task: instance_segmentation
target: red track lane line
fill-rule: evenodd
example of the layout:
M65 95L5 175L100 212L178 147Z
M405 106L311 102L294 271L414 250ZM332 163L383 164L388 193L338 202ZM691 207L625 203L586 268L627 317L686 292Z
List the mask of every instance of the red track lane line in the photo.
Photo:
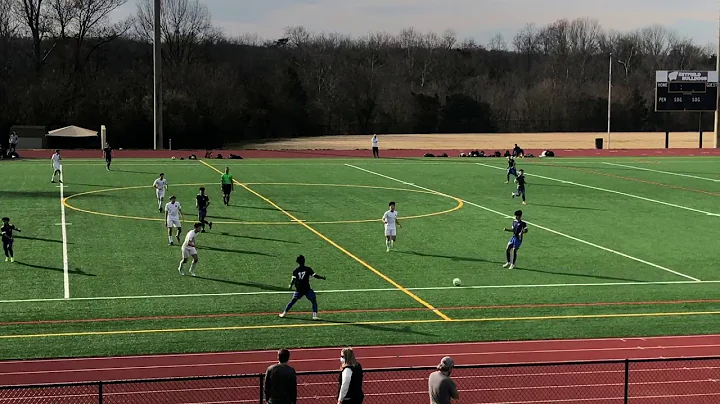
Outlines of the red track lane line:
M447 348L472 347L483 350L488 348L509 349L503 346L516 346L518 350L535 345L547 345L551 347L563 346L567 348L574 347L580 348L588 346L621 347L633 346L637 347L658 346L671 347L673 343L682 344L687 340L704 340L702 344L720 343L720 334L669 336L611 338L605 338L538 340L493 341L428 344L406 344L379 346L360 346L355 348L356 351L362 351L364 355L371 354L375 351L380 353L395 352L405 350L411 354L420 350L426 352L435 352L441 355L447 352ZM150 359L154 361L176 358L182 360L195 361L197 357L204 357L211 361L220 356L258 356L274 361L278 350L256 350L254 351L240 351L197 353L144 355L97 357L42 359L0 361L0 366L20 364L27 366L33 364L46 364L56 362L85 362L90 363L96 361L126 361ZM318 348L300 348L292 350L292 357L315 358L321 359L330 357L335 358L340 348L336 347L322 347Z
M524 304L510 305L461 306L445 307L440 307L437 309L443 311L472 310L524 309L545 308L582 307L598 307L654 305L697 304L720 303L720 299L700 299L696 300L643 301L572 303ZM0 326L60 324L109 322L153 321L162 320L199 319L276 316L277 312L258 312L254 313L228 313L197 315L156 316L79 319L43 320L0 322ZM336 310L326 310L321 313L328 314L341 314L356 313L395 312L427 311L427 308L415 307L411 308L392 308L370 309ZM296 315L310 315L312 312L292 312Z

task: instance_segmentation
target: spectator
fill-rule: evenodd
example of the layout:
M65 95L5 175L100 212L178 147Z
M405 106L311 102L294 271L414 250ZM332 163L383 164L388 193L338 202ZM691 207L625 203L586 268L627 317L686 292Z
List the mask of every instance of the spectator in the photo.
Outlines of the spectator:
M264 392L267 404L296 404L297 400L297 385L296 372L288 363L290 356L290 352L286 349L282 349L278 351L278 363L268 367L265 376Z
M9 153L15 153L19 139L15 131L12 131L9 138Z
M376 133L372 138L372 143L373 157L375 158L379 158L379 143Z
M356 359L352 348L344 348L341 352L341 373L339 379L339 385L338 404L362 404L364 398L364 394L362 390L363 374L362 368Z
M430 404L450 404L451 399L459 400L459 396L455 382L449 377L454 367L454 361L449 357L443 357L435 372L430 375L428 381L428 385L430 400Z
M513 149L512 156L521 158L524 157L524 150L520 148L517 144L515 144Z

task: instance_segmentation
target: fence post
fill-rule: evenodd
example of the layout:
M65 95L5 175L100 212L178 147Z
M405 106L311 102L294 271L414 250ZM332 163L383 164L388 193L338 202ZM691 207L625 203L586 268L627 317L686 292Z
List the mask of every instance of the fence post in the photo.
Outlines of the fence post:
M103 384L102 382L98 382L98 404L102 404L103 402Z
M628 404L629 400L629 370L630 360L626 358L625 363L624 390L624 404Z
M259 377L259 403L262 404L263 404L264 400L264 374L260 374Z
M668 149L669 147L669 131L666 131L665 136L665 148Z

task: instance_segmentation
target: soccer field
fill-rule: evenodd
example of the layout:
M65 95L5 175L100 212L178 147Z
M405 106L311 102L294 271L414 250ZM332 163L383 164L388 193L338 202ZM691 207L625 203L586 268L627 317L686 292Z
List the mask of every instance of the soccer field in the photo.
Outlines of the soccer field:
M0 358L54 357L197 352L295 347L463 341L718 333L720 308L717 223L720 219L720 158L592 159L519 160L518 168L526 169L528 206L510 197L515 185L505 183L505 159L367 159L217 160L116 160L108 173L100 160L64 160L64 185L49 183L52 170L47 161L6 162L1 165L4 181L0 212L23 232L16 234L14 263L0 262ZM213 229L198 236L199 263L196 277L178 275L180 246L168 246L163 214L158 211L152 184L160 171L166 174L169 195L176 195L185 213L183 232L190 230L195 217L194 198L200 186L205 186L211 199L209 214ZM322 321L311 321L309 301L301 299L285 319L277 317L293 294L288 287L296 255L304 254L308 265L328 280L314 280ZM522 209L529 227L514 270L502 268L514 210ZM401 224L395 251L386 252L381 218L391 200L396 202ZM238 182L229 207L223 206L218 177L227 166ZM452 286L453 278L462 279L462 287Z

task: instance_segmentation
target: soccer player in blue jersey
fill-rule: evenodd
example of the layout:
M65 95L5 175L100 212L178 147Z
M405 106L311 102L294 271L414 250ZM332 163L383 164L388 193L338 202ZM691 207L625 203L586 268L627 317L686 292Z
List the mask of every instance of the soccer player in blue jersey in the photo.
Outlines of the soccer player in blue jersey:
M511 155L507 157L508 163L507 174L506 183L509 183L510 177L512 175L516 177L517 179L516 164L514 159Z
M504 228L504 231L511 232L513 234L507 245L506 252L506 262L503 267L504 268L514 269L517 258L517 252L522 243L524 235L528 232L527 225L522 219L523 210L518 210L514 212L515 218L511 228ZM512 253L512 260L511 257L511 251Z
M522 204L526 206L526 197L525 190L526 182L523 169L520 169L515 181L517 184L517 191L511 194L513 199L517 196L522 196Z
M310 278L313 277L317 279L325 280L327 278L314 272L312 268L305 266L305 256L299 255L296 260L298 266L293 272L290 288L296 287L292 299L287 305L283 312L279 315L281 318L286 316L287 312L291 309L296 302L304 296L312 303L312 312L313 320L318 320L318 307L315 293L310 285Z

